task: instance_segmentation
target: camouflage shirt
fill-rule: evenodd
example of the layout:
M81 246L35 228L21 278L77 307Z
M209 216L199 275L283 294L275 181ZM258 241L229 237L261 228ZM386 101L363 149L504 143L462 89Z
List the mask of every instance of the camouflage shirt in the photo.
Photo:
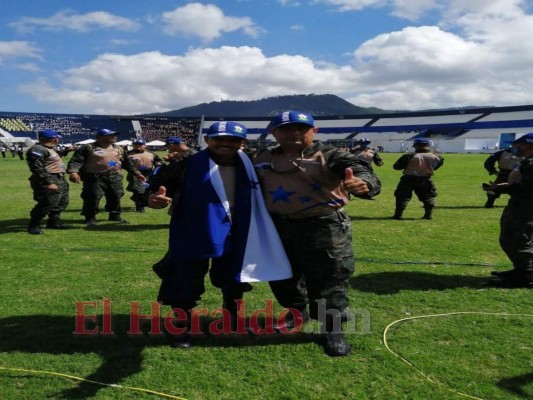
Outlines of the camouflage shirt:
M349 201L349 193L343 188L342 181L345 175L345 169L350 168L354 171L354 175L367 183L370 191L365 197L370 198L380 193L381 185L377 176L365 162L348 152L341 151L335 147L316 141L302 152L300 156L294 159L289 158L279 146L271 149L259 152L253 161L261 184L267 208L271 214L289 215L295 218L304 218L328 214L344 206Z

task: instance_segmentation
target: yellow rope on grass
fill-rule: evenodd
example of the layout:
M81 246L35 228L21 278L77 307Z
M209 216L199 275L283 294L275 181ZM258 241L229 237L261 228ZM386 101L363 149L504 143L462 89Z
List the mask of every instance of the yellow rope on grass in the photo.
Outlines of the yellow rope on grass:
M388 344L387 337L388 332L391 327L401 322L426 318L431 318L465 314L487 315L500 316L510 316L529 317L533 317L531 314L518 314L500 313L467 311L465 312L454 312L438 314L423 315L403 318L392 322L387 326L383 332L383 343L387 350L420 373L422 376L430 382L445 386L442 383L432 379L424 372L411 362L391 349ZM450 391L456 394L472 399L478 400L482 400L484 399L469 395L449 387L445 387Z
M124 389L134 391L142 392L166 398L177 400L187 400L184 398L164 393L142 388L126 386L118 384L112 384L104 383L83 378L71 375L55 372L50 371L36 370L17 368L8 367L0 366L0 370L21 372L26 373L39 374L46 375L50 375L72 380L91 383L97 385Z

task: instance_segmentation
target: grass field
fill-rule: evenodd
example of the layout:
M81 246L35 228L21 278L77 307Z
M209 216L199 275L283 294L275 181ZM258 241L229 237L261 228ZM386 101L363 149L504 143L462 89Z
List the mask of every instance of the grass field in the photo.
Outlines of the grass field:
M34 236L26 234L28 214L33 205L26 163L15 158L0 159L0 255L0 399L151 399L163 396L135 389L139 388L187 399L459 399L464 397L487 399L533 399L532 293L526 289L497 289L486 286L490 270L511 268L498 243L499 217L507 198L498 199L496 209L482 209L485 197L479 185L489 178L482 166L486 155L445 154L445 164L434 176L439 195L433 221L420 220L424 210L415 198L407 208L404 221L390 220L394 207L393 192L401 173L391 168L399 154L382 154L386 165L376 169L383 183L382 194L373 201L353 200L348 209L353 221L357 271L351 279L351 306L357 317L348 340L354 348L352 356L332 359L324 355L317 343L312 324L305 332L294 336L270 335L255 337L201 337L197 346L185 351L170 348L162 335L128 335L131 302L138 302L144 315L150 313L150 303L156 299L159 281L150 268L163 255L167 241L168 214L162 210L149 210L144 214L135 213L128 195L122 200L129 226L109 223L105 214L98 215L101 222L90 230L82 225L80 186L71 184L71 203L63 218L72 228L64 231L46 230L44 235ZM110 302L113 335L74 335L76 302L95 302L86 306L86 314L103 315L103 302ZM267 284L260 283L244 296L249 315L272 297ZM221 294L209 285L201 304L210 310L220 307ZM45 373L60 373L87 379L79 381ZM100 385L89 381L127 386L133 389ZM390 350L384 345L383 332L388 326L386 340ZM100 329L104 321L97 317ZM94 327L87 319L87 329Z

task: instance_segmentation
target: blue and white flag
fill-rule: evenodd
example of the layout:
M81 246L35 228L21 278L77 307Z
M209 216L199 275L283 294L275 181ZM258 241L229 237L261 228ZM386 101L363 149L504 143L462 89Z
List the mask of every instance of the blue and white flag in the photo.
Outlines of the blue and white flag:
M211 160L207 150L203 150L188 159L186 171L177 204L174 208L170 226L170 244L173 268L189 268L194 260L231 256L230 275L233 282L254 282L287 279L292 276L291 267L278 234L265 206L258 180L251 161L242 151L238 152L238 162L236 166L235 203L231 211L218 165Z

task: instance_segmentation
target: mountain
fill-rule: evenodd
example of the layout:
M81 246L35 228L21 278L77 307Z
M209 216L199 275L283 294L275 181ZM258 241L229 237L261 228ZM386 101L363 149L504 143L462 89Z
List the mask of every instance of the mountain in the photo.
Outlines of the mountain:
M149 114L156 116L191 117L198 117L202 116L209 117L268 117L285 110L295 110L308 112L314 116L353 115L386 113L391 111L382 110L377 108L365 108L356 106L337 96L331 94L319 95L312 94L302 95L290 95L271 97L259 100L249 101L235 101L229 100L217 102L203 103L198 105L161 113Z

